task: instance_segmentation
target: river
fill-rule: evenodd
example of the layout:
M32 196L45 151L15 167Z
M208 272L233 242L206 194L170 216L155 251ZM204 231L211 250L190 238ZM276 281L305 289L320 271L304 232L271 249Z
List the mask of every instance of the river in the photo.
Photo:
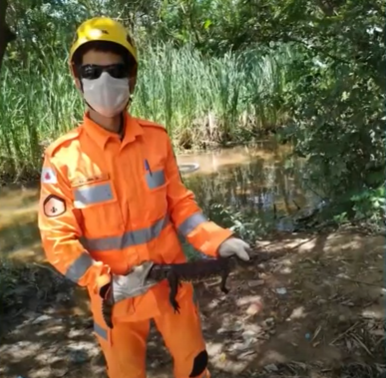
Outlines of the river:
M292 214L300 208L304 208L314 202L314 196L303 188L301 179L302 161L290 158L291 146L279 146L271 141L262 141L253 146L236 147L207 152L193 153L178 155L177 159L182 168L185 164L198 163L199 167L195 172L181 174L186 185L195 192L199 204L215 218L215 211L220 212L226 209L229 214L237 214L245 212L254 212L255 218L265 223L270 222L279 217ZM40 242L36 219L38 192L38 188L21 188L2 187L0 198L0 256L25 261L40 261L44 259ZM277 228L285 228L284 223L277 222Z

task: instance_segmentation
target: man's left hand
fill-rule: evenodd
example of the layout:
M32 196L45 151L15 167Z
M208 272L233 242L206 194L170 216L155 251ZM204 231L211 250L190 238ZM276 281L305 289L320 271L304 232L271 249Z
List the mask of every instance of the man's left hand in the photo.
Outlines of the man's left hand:
M222 257L227 257L236 256L244 261L249 261L250 257L249 256L251 249L248 243L247 243L242 240L237 238L231 237L223 242L220 246L218 250L218 254Z

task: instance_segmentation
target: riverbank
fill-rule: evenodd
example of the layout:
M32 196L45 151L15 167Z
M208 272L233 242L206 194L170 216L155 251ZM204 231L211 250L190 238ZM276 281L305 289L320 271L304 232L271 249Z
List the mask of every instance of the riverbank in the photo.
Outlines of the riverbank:
M224 297L214 283L197 286L202 322L212 370L216 377L226 378L235 376L248 377L296 376L340 378L344 377L375 378L386 372L384 364L384 307L383 260L384 236L363 235L355 229L337 232L313 234L293 234L278 232L256 242L253 267L236 271L229 281L231 293ZM86 376L105 377L103 359L92 334L92 323L84 292L74 288L45 265L32 263L19 268L12 300L18 303L1 321L0 373L3 378L10 378L19 375L28 378L62 377L79 378ZM170 377L171 360L154 330L149 343L148 363L151 378Z
M256 147L244 147L178 156L179 163L199 162L200 169L182 178L197 195L197 200L211 218L227 227L231 226L255 247L253 268L237 271L229 282L233 291L224 297L213 283L197 286L204 331L210 356L211 368L217 378L243 377L304 376L323 378L375 378L384 368L383 297L384 293L382 256L385 242L384 237L359 233L357 229L298 233L273 231L289 229L275 221L275 216L287 213L287 220L301 208L312 205L312 198L301 183L302 161L288 159L288 147L262 143ZM45 263L37 226L38 188L1 188L0 207L0 284L1 290L0 355L0 377L9 378L19 375L25 378L48 377L82 378L86 376L105 377L103 361L92 333L92 323L85 292L65 281ZM149 347L148 366L152 378L170 377L170 358L154 329Z

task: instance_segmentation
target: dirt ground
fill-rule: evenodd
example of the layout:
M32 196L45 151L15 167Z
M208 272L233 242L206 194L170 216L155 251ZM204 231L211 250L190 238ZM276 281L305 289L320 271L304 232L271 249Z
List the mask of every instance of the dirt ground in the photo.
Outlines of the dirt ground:
M198 285L197 289L212 375L219 378L242 377L308 377L313 378L380 377L385 375L384 293L383 255L386 239L382 236L367 236L351 230L322 234L272 234L269 239L257 242L252 264L248 267L240 267L227 281L231 291L227 296L221 293L216 282ZM83 294L59 278L43 265L28 273L29 289L15 294L21 297L19 308L2 320L0 332L0 377L5 378L48 378L63 377L68 378L105 377L104 362L92 333L92 323ZM148 359L148 378L171 377L171 359L154 329L149 342Z

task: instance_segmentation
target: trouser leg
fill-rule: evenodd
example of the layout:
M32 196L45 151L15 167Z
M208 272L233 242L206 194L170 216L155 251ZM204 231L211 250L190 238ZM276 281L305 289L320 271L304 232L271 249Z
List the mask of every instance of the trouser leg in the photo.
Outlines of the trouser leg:
M181 305L180 314L168 313L154 319L156 325L164 340L165 344L172 356L174 361L174 378L209 378L210 374L207 368L208 360L208 356L206 350L205 342L202 335L201 324L197 307L191 296L188 296L178 303Z
M114 328L110 330L99 327L101 332L96 331L97 337L106 360L108 377L111 378L146 378L146 344L150 326L150 322L147 320L140 322L131 322L114 324Z

